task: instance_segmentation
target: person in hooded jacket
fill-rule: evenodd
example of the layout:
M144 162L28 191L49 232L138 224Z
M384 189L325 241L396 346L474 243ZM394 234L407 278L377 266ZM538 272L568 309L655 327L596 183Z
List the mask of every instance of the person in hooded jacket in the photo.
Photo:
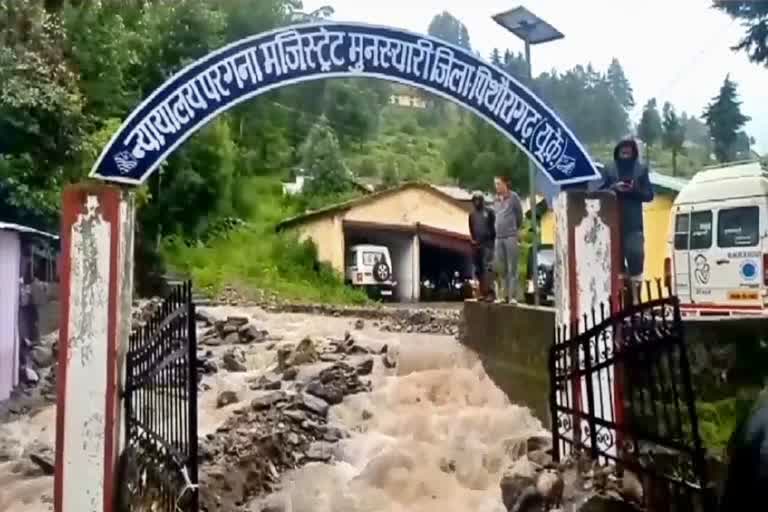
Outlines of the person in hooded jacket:
M639 148L637 142L632 139L624 139L617 144L614 150L614 166L607 167L604 171L604 180L602 188L615 192L619 201L624 269L635 290L639 290L643 278L644 262L644 242L643 203L652 201L654 196L653 189L650 181L648 167L641 163L639 157Z

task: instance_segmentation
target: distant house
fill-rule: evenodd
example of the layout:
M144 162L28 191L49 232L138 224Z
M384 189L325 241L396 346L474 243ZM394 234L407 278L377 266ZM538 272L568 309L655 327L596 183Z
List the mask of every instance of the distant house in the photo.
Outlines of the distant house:
M329 264L340 273L344 272L351 246L358 244L384 245L390 249L395 277L397 282L396 297L403 301L419 300L423 280L438 281L440 274L453 275L454 271L467 276L471 271L471 244L468 225L469 203L458 200L438 187L422 183L406 183L400 186L368 194L362 197L303 214L281 222L276 229L295 232L301 240L311 239L317 246L319 259Z
M293 182L282 182L282 189L283 195L290 196L296 195L301 193L308 181L313 178L306 176L300 174L295 177ZM373 190L370 186L362 182L357 178L350 178L350 181L353 187L364 193L368 193Z
M411 108L422 109L426 109L426 102L423 98L411 95L401 94L394 94L390 96L390 104L397 106Z
M32 341L38 336L57 329L57 307L56 297L58 237L29 227L0 221L0 401L7 399L18 384L23 360L25 339Z
M689 180L669 176L652 171L649 176L655 192L653 201L645 204L643 208L645 236L645 278L652 280L664 278L664 259L666 255L666 248L670 227L670 214L674 199ZM546 203L540 201L537 212L541 212L540 229L542 244L554 244L555 221L553 212L547 208Z

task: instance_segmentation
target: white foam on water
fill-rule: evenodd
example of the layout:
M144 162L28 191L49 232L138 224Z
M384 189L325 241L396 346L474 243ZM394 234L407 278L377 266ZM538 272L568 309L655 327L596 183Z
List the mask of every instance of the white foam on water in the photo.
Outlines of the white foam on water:
M502 472L514 459L519 447L529 436L542 433L542 426L527 408L512 405L485 373L478 359L455 341L442 336L404 335L398 343L390 344L390 349L398 353L398 367L395 375L386 375L380 367L374 374L374 392L347 397L344 403L332 409L330 419L353 431L354 435L338 444L335 463L305 466L285 476L281 493L271 498L281 500L289 512L504 512L499 487Z

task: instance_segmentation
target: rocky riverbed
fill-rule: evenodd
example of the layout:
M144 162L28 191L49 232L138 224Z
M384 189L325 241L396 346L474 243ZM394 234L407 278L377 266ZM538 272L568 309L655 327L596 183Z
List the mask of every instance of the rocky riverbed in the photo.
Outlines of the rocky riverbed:
M552 466L548 451L549 435L526 408L513 405L486 375L477 357L448 335L457 324L421 310L400 317L355 317L351 315L268 312L258 307L223 306L199 309L198 329L200 382L199 412L201 504L206 511L332 512L530 511L587 500L572 490L593 487L589 481L568 481L568 468ZM52 468L56 406L48 401L56 369L48 369L38 385L0 411L0 512L40 512L52 510ZM139 323L151 304L134 319Z

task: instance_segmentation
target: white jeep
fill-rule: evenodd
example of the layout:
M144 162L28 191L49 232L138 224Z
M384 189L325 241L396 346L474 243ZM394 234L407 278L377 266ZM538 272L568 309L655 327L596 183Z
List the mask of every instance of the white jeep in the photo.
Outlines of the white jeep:
M392 263L389 250L386 246L365 244L351 246L348 250L345 271L345 282L353 286L364 288L370 296L375 297L388 298L392 297L397 282L393 280Z

